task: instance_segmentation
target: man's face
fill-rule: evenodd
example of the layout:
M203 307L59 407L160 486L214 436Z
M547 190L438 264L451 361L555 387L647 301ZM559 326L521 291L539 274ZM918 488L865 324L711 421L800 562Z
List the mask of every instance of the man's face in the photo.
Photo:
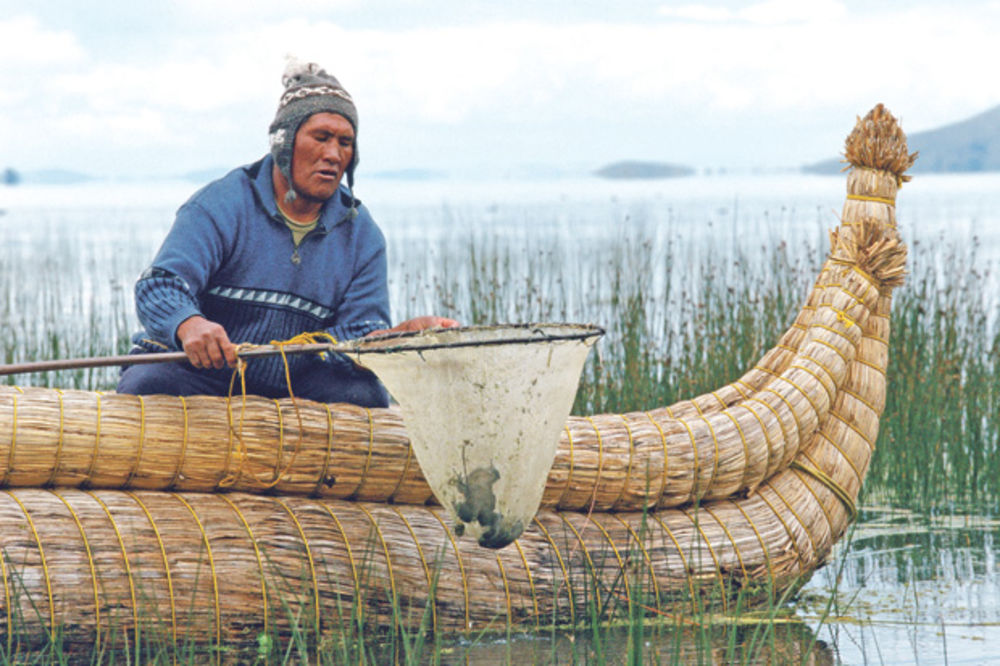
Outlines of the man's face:
M291 173L294 188L298 194L309 200L320 202L328 200L337 190L344 174L353 158L355 134L352 126L346 118L337 114L322 112L310 116L300 127L295 138Z

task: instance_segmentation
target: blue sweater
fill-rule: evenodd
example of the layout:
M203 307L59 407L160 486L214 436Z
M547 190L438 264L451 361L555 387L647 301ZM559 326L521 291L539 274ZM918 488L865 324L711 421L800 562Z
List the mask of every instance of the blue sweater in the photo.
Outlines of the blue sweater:
M323 207L317 226L295 247L292 235L276 206L272 182L272 159L269 155L254 164L238 168L197 192L179 209L173 225L151 265L135 283L136 312L145 330L135 334L135 343L147 351L179 350L176 332L181 322L196 314L222 325L233 343L265 344L275 339L287 339L306 331L326 330L338 340L352 339L390 325L384 237L368 212L343 186ZM247 380L274 388L285 386L284 369L280 356L249 362ZM308 363L322 362L317 355L289 355L292 372ZM336 355L326 355L333 367L351 362Z

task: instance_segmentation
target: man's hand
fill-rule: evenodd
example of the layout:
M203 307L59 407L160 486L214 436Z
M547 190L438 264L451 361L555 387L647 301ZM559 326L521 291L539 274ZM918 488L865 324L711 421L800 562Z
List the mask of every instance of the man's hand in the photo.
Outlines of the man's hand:
M197 368L214 368L219 369L225 366L236 367L237 361L235 347L229 339L225 329L219 324L200 316L192 316L180 324L177 329L177 337L191 364Z
M388 329L382 329L370 332L366 337L371 336L402 332L413 332L431 328L449 328L456 327L460 325L456 320L435 316L420 316L400 323L393 327Z

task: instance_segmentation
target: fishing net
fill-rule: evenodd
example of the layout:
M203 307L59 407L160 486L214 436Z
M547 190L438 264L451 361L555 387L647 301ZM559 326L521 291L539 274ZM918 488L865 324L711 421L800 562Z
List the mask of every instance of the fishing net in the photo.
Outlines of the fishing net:
M527 324L439 329L359 340L348 344L347 355L375 372L401 407L415 455L437 500L451 512L455 533L475 536L481 545L499 549L518 537L537 512L565 422L571 409L588 350L604 332L595 326L568 324Z

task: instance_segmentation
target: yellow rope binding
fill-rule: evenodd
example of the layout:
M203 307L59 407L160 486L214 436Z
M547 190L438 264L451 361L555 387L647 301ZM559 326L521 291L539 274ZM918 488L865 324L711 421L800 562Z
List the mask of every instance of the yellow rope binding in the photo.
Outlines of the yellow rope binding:
M65 415L64 394L62 390L56 388L55 390L58 396L59 408L59 429L57 447L52 471L48 480L45 485L50 486L55 485L56 480L60 465L65 436Z
M227 472L217 485L222 488L230 487L238 483L242 477L244 468L248 458L248 453L243 434L243 428L247 394L246 385L246 361L240 354L263 347L249 343L241 343L236 346L237 363L230 380L228 399L230 418L230 448L227 458L226 470L229 468L229 459L232 454L232 432L236 430L236 441L240 458L239 465L235 473ZM267 489L275 487L292 468L301 447L303 439L303 422L293 390L289 365L285 348L289 345L315 344L325 342L336 344L338 340L326 331L302 332L286 340L271 340L268 345L278 348L284 367L286 383L299 425L299 436L289 461L285 466L278 465L271 480L265 481L255 476L253 478L257 485ZM237 377L239 377L241 393L241 406L238 429L234 429L231 414L231 403ZM325 359L327 352L318 352L319 356Z
M429 591L433 590L435 596L427 602L430 606L432 615L432 631L437 632L437 596L435 580L439 570L432 576L420 542L408 519L405 516L396 506L390 504L390 507L403 522L412 539L425 573L425 578ZM509 619L511 603L506 575L503 570L502 565L500 565L507 599L508 617ZM498 565L500 562L499 555L497 555Z
M126 491L126 494L134 500L144 513L153 531L160 549L161 559L163 563L170 606L171 624L171 631L174 648L178 647L177 624L174 591L171 572L167 555L160 531L152 515L147 507L135 493L131 491ZM172 660L176 665L176 652ZM265 633L267 629L265 621Z
M631 428L625 415L620 415L624 427L628 436L629 451L629 455L626 474L622 482L621 491L609 508L614 509L623 499L631 479L635 444Z
M844 506L848 513L850 523L857 519L858 511L856 504L847 491L828 475L820 470L794 460L789 465L790 468L804 472L818 481L829 489L834 495Z
M3 476L0 480L0 487L7 485L10 474L13 468L13 463L17 440L18 417L17 402L17 394L12 397L12 418L11 433L7 464L3 472Z
M570 489L572 483L572 479L574 468L574 443L572 433L568 425L564 425L564 429L567 436L568 444L569 468L565 485L556 503L557 506L561 506L563 501Z
M621 572L621 580L624 584L626 598L628 605L630 618L634 601L631 592L631 586L628 575L628 568L613 540L604 526L592 517L590 517L590 521L600 530L611 549L613 554L617 561ZM614 594L614 583L608 590L608 595ZM607 588L607 585L600 586ZM621 597L616 594L615 596Z
M837 321L844 324L846 328L849 328L857 323L843 310L840 310L831 306L831 310L836 313L837 317L836 316Z
M183 434L180 455L173 475L167 487L172 489L176 484L181 475L186 457L187 453L189 426L188 413L186 401L184 396L178 396L181 404L183 417Z
M496 561L502 579L506 601L507 612L506 615L506 626L509 632L511 627L513 615L510 591L507 575L498 552L496 554ZM435 607L432 602L432 609ZM435 631L436 629L436 620L435 622Z
M319 496L321 495L322 486L332 487L333 483L327 483L327 477L331 460L334 437L334 417L330 405L324 403L324 407L327 415L327 446L322 469L313 492L314 495Z
M94 446L89 465L84 478L84 484L89 484L92 480L96 465L99 458L99 453L101 437L101 424L102 420L101 403L101 394L97 392L96 399L96 418Z
M806 523L795 509L793 504L787 500L778 489L772 479L767 482L767 487L776 494L779 499L783 502L794 519L798 522L802 529L806 534L812 548L813 561L818 562L819 555L820 551L812 530L810 530Z
M55 611L50 571L45 554L43 546L34 522L27 508L19 497L10 490L3 490L7 495L18 505L23 513L38 550L41 567L44 578L48 601L49 627L45 629L47 637L51 640L55 635L56 628ZM35 609L36 613L41 624L40 610ZM8 631L12 625L8 623Z
M249 541L253 547L257 561L261 584L262 607L263 619L263 633L267 635L269 628L268 592L264 569L263 560L257 540L249 523L236 504L224 494L220 492L219 497L228 504L243 525L249 537Z
M4 587L4 594L6 618L6 656L16 658L12 651L13 637L13 616L11 604L11 595L9 587L6 565L6 557L0 557L0 575L2 575Z
M210 569L215 609L215 647L221 647L222 643L221 608L217 572L209 538L202 520L198 516L193 506L181 495L177 493L171 493L188 511L191 515L201 534ZM217 662L221 664L222 652L218 651Z
M112 512L105 502L93 492L85 491L101 508L105 513L116 536L120 550L127 580L128 581L133 625L133 646L135 653L135 659L138 663L141 648L140 637L140 626L134 576L123 537Z
M124 483L124 487L131 487L133 479L139 468L142 458L146 432L146 416L145 401L142 395L137 396L140 412L140 417L139 438L137 446L135 461Z
M539 629L539 613L537 595L531 570L524 552L519 542L515 539L514 544L518 552L527 577L528 584L530 589L533 606L533 616L535 620L536 629Z
M893 199L864 195L852 194L847 194L846 199L850 200L867 201L881 203L892 206L895 206L895 200Z
M355 504L367 517L373 530L381 545L385 559L387 576L390 584L390 591L391 597L388 601L391 608L398 608L399 598L396 587L396 581L388 546L384 535L379 523L369 509L362 503ZM468 627L468 589L463 569L462 576L465 589L466 609L466 623ZM400 620L394 612L393 617L393 629L398 628ZM455 547L456 557L460 557L457 548L453 541L453 546Z
M318 587L318 581L314 559L311 546L299 520L289 506L279 496L272 499L285 510L295 526L302 541L309 567L313 593L314 627L317 643L321 638L321 624L320 597Z
M87 558L90 573L94 602L94 612L96 628L95 633L94 649L97 654L101 654L101 634L102 630L101 621L101 606L98 585L98 581L93 554L85 530L77 513L72 506L62 495L55 491L51 491L53 495L63 502L73 519L79 531Z
M570 614L570 625L575 624L575 606L573 596L573 587L563 558L559 550L549 532L539 520L537 514L533 519L534 523L542 532L558 562L563 575L563 579L567 595ZM553 578L553 593L555 609L553 610L558 610L558 584ZM655 517L655 513L651 514Z

